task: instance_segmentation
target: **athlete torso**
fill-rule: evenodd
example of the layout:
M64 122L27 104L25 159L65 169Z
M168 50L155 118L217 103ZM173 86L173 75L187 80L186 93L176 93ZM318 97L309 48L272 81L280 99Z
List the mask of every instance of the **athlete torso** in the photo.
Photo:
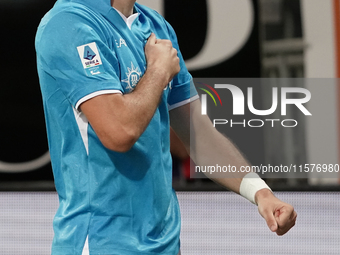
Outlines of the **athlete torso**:
M51 254L80 254L88 235L90 254L177 254L179 247L180 217L177 199L172 187L171 158L169 150L169 109L185 103L196 94L193 88L192 79L185 66L181 56L181 71L165 89L160 103L153 118L145 131L129 152L121 153L108 150L103 146L84 115L79 110L80 103L99 94L114 93L131 93L146 70L144 46L152 31L159 38L172 40L174 47L178 47L175 34L172 29L158 13L136 3L135 8L136 16L130 28L119 13L111 7L108 0L81 0L75 1L63 0L57 2L55 6L43 19L38 30L36 41L38 68L44 105L51 158L56 187L60 200L60 205L54 220L55 235Z

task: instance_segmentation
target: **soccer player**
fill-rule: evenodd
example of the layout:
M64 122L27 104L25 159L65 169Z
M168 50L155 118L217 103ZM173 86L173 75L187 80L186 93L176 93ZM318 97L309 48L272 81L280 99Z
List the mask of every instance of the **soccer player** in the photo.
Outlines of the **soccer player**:
M131 0L59 0L41 21L36 38L37 61L45 114L53 172L60 203L53 222L55 234L52 247L52 255L81 255L85 241L88 236L90 254L149 255L153 254L176 255L180 249L180 214L176 195L172 188L169 130L170 124L184 143L197 165L230 165L240 166L248 164L231 142L216 131L208 118L200 114L200 103L190 75L187 70L179 49L175 33L170 25L156 12ZM216 182L256 203L270 230L280 235L284 234L295 224L296 214L292 206L277 199L265 183L259 178L246 178L242 175L224 179L214 178ZM192 126L195 143L190 146L190 122Z

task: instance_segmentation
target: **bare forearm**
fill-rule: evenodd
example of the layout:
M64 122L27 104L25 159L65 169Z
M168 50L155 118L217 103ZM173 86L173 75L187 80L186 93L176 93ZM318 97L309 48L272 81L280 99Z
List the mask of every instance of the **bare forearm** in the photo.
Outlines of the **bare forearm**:
M154 34L151 34L145 47L145 54L147 61L147 69L144 75L137 85L135 90L131 93L123 96L121 102L118 102L119 111L115 111L114 120L119 119L120 123L118 124L120 129L126 129L128 133L126 135L127 137L131 137L130 142L126 142L131 146L135 143L146 128L151 120L160 102L164 89L176 74L180 71L179 60L176 49L174 49L171 42L167 40L158 40Z
M242 166L248 165L248 163L231 141L214 129L210 120L207 116L202 116L201 111L200 102L197 100L188 105L170 112L172 126L185 145L193 160L198 167L211 166L222 166L230 167L234 166L239 169ZM231 172L219 174L213 173L206 173L207 177L212 179L216 182L233 191L239 193L240 184L245 173Z
M86 101L80 105L80 109L84 113L101 142L108 149L119 152L126 152L131 148L145 130L152 118L159 104L164 88L180 70L179 61L177 54L177 50L172 47L172 43L167 40L158 40L154 34L152 34L145 45L145 53L147 61L147 70L132 93L123 95L121 94L110 94L97 96Z
M239 190L242 179L246 173L240 172L241 167L249 165L249 164L245 158L231 141L216 130L211 127L212 123L207 119L205 128L202 125L194 131L195 135L194 141L191 142L191 156L198 167L215 167L216 172L206 172L205 175L217 183L235 192L239 193ZM219 171L218 166L225 170L223 171Z
M173 128L185 145L192 158L198 166L227 166L235 166L236 172L226 173L226 178L220 175L212 174L208 173L207 176L216 182L229 189L240 194L250 201L258 205L259 212L266 221L271 231L275 232L279 235L285 234L295 223L297 215L292 206L281 201L273 195L270 189L263 180L253 173L248 173L250 178L244 177L247 173L242 173L237 171L242 166L250 165L232 142L214 129L211 122L207 116L202 116L200 110L200 102L197 100L188 105L183 106L170 112L171 122Z
M134 129L134 131L138 137L142 134L148 125L152 118L158 106L164 90L167 84L167 78L163 74L155 72L151 70L146 72L137 85L135 90L131 93L127 94L123 96L123 104L118 106L119 108L119 118L123 125L130 129Z

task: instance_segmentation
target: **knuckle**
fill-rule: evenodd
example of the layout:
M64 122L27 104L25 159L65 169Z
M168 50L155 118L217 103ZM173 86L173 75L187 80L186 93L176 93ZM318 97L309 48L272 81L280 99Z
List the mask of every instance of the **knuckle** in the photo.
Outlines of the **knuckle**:
M172 45L171 41L167 40L166 43L169 47L172 47Z
M289 211L294 212L294 207L292 205L288 205L287 208Z
M280 236L284 235L287 231L282 228L279 228L276 233L279 237Z

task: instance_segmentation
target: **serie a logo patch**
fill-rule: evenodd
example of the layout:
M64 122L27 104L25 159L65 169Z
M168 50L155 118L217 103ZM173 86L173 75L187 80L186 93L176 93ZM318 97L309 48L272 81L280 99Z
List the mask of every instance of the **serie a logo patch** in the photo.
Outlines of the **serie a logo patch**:
M80 46L77 47L78 52L86 74L88 76L98 75L99 74L104 73L104 68L102 64L102 62L97 46L95 42L94 42L92 43L91 43Z

